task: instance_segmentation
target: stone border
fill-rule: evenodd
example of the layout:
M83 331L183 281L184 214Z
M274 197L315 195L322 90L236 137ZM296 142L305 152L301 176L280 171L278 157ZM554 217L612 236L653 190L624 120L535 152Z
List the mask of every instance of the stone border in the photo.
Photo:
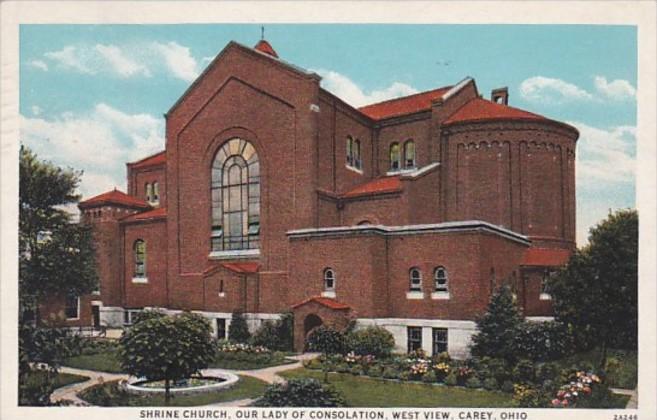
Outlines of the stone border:
M202 375L206 378L214 378L223 379L224 381L214 384L201 386L190 388L170 388L171 395L195 395L208 393L227 389L235 385L239 380L238 376L230 372L213 370L212 375ZM166 388L150 388L133 385L137 382L141 382L145 378L137 378L131 377L129 380L121 381L119 385L129 393L136 395L144 395L163 394Z

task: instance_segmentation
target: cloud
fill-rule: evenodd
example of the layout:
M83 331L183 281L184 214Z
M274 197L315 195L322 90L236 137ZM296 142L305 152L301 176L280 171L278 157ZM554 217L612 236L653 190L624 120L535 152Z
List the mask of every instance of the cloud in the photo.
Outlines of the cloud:
M34 68L36 68L44 71L48 71L48 66L44 61L40 60L33 60L29 62L28 61L28 65Z
M610 82L603 76L595 76L594 83L597 90L600 94L609 99L616 100L622 100L634 98L636 95L636 89L627 80L617 79Z
M346 102L353 106L358 107L373 103L417 93L418 90L406 84L399 82L394 82L389 86L380 90L376 90L366 93L349 78L337 72L323 69L311 70L322 76L321 86Z
M36 116L40 115L42 110L41 109L39 106L35 105L34 104L31 108L31 110L32 114Z
M630 126L621 126L613 127L607 130L590 126L579 122L568 122L580 131L577 149L577 184L586 188L606 188L611 184L631 184L635 183L636 159L636 127Z
M49 160L60 166L67 166L84 171L80 190L85 199L116 187L125 190L125 162L137 160L164 148L164 121L149 114L131 114L125 113L104 103L99 103L93 109L83 113L65 113L53 119L20 116L20 128L21 142L35 151L40 158Z
M128 77L140 74L147 77L150 77L150 71L144 65L137 62L133 59L125 55L122 49L114 45L107 45L97 44L94 48L112 68L116 73L122 77Z
M192 81L199 75L198 64L196 60L192 56L188 47L181 46L175 42L170 42L166 44L155 42L153 45L154 50L160 53L164 59L166 65L173 75L188 82Z
M589 101L594 99L593 95L575 85L559 79L540 76L536 76L527 79L522 82L519 89L521 97L529 101L538 102L544 102L558 104L571 101Z
M90 74L94 74L96 71L92 69L89 65L92 60L88 52L75 46L69 45L58 51L48 52L44 54L45 57L57 63L61 67L67 69L73 69L81 73Z

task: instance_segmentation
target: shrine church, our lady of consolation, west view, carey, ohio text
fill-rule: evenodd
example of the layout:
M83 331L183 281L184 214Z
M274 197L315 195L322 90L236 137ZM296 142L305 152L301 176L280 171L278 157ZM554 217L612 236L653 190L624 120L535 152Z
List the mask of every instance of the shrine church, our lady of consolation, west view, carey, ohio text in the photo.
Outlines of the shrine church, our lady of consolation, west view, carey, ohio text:
M512 286L523 315L530 319L544 319L552 315L552 301L544 286L546 278L566 263L575 246L575 147L579 132L569 125L509 106L507 88L493 89L490 100L481 96L470 76L453 85L356 108L320 87L320 76L283 61L268 42L262 39L253 49L231 41L166 114L166 150L127 165L127 193L113 190L80 202L81 221L94 227L100 290L89 295L54 298L42 306L40 313L64 312L67 326L121 327L130 325L136 312L156 307L170 313L188 309L208 317L218 338L227 337L233 310L243 312L251 330L289 310L294 314L295 349L302 351L307 331L323 323L341 328L354 319L357 327L378 325L392 332L398 352L422 348L430 354L447 351L454 357L466 357L477 316L485 311L492 292L503 283Z

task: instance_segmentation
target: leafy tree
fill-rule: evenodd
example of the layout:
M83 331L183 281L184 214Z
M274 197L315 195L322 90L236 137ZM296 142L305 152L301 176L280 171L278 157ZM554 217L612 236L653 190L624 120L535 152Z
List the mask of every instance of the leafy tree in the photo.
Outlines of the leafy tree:
M389 356L394 347L394 337L389 331L384 328L377 326L368 326L368 327L350 332L346 337L346 345L349 351L353 351L356 355L372 355L380 358Z
M228 336L229 340L240 343L246 343L249 339L251 335L248 329L248 326L245 318L242 312L238 311L234 311L232 314L230 327Z
M318 380L303 378L301 379L292 379L284 384L275 384L268 387L262 397L255 404L261 407L341 407L346 405L345 401L341 394L330 386L323 386Z
M557 319L567 324L575 337L576 345L581 349L585 349L598 345L602 347L601 366L604 366L608 346L636 348L637 342L638 314L637 310L638 294L637 268L638 262L638 215L636 211L628 209L609 214L609 216L590 230L589 243L573 255L565 268L549 282L548 286L553 299L554 308Z
M473 343L471 349L472 354L479 357L486 356L504 359L510 363L516 362L517 354L516 339L523 320L515 303L511 290L507 285L503 285L495 291L492 296L486 312L480 317L477 320L478 333L472 337Z
M257 346L263 346L272 350L285 351L289 351L293 350L293 325L294 321L292 312L286 312L282 314L281 318L275 321L265 321L251 338L251 344Z
M172 381L180 380L196 374L213 360L215 355L215 347L212 340L210 324L202 316L186 312L172 316L155 311L145 311L137 317L136 321L131 327L126 329L120 339L120 357L122 367L129 373L138 377L144 377L150 380L165 380L165 401L168 406L170 399L170 387Z
M45 297L73 294L78 295L90 292L98 285L91 231L88 226L72 223L69 215L61 207L76 203L80 197L76 192L82 172L61 168L49 162L42 161L26 147L21 147L19 159L19 378L20 404L39 405L49 404L49 397L54 385L54 379L61 361L79 349L75 339L65 330L53 328L36 328L30 324L28 314L38 317L39 302ZM36 361L45 365L37 367ZM51 327L40 322L40 326Z

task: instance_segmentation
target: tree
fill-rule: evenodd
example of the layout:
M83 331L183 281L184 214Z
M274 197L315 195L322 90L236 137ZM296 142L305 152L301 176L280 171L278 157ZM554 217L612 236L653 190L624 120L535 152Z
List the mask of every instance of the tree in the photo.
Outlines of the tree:
M324 386L318 381L314 379L300 378L302 379L292 379L284 384L273 384L266 389L264 395L256 402L255 406L266 407L341 407L346 405L345 401L341 394L329 386Z
M610 345L626 348L636 348L637 344L638 310L638 279L637 275L638 255L638 215L636 211L628 209L609 214L609 216L590 230L588 245L575 252L564 269L548 283L553 302L556 318L569 326L580 349L586 349L599 345L602 350L600 365L605 363L607 350Z
M170 390L171 382L189 377L196 374L213 360L215 355L215 347L212 340L210 323L199 315L186 312L172 316L156 311L146 311L138 316L134 324L125 330L120 339L120 348L119 352L122 367L130 374L139 377L144 377L149 380L165 380L165 401L168 406L170 399Z
M322 369L324 373L324 382L328 383L328 374L330 369L329 362L329 355L345 353L344 351L346 344L346 338L344 332L340 331L328 326L320 325L310 331L306 339L306 346L308 350L313 351L321 352L324 362L322 365Z
M77 348L76 340L65 330L49 328L35 328L29 321L28 313L32 313L38 322L38 308L40 300L47 296L79 295L90 292L97 287L97 277L91 231L88 226L72 223L69 214L60 207L76 203L80 197L76 192L82 172L61 168L49 162L42 161L26 147L21 147L19 161L19 379L20 404L37 405L48 404L59 364ZM44 368L36 367L35 362L46 364Z
M242 312L238 311L234 311L232 314L230 327L228 337L229 335L229 340L234 341L240 343L246 343L251 336L246 321Z
M282 314L280 319L273 321L264 321L251 338L251 344L257 346L263 346L272 350L283 351L293 351L293 328L294 320L292 312L286 312Z
M508 286L504 285L495 291L492 296L486 312L482 316L477 319L477 323L478 333L473 336L471 351L474 356L487 356L497 358L502 358L511 363L515 362L517 355L516 339L523 320L515 303L513 294Z

